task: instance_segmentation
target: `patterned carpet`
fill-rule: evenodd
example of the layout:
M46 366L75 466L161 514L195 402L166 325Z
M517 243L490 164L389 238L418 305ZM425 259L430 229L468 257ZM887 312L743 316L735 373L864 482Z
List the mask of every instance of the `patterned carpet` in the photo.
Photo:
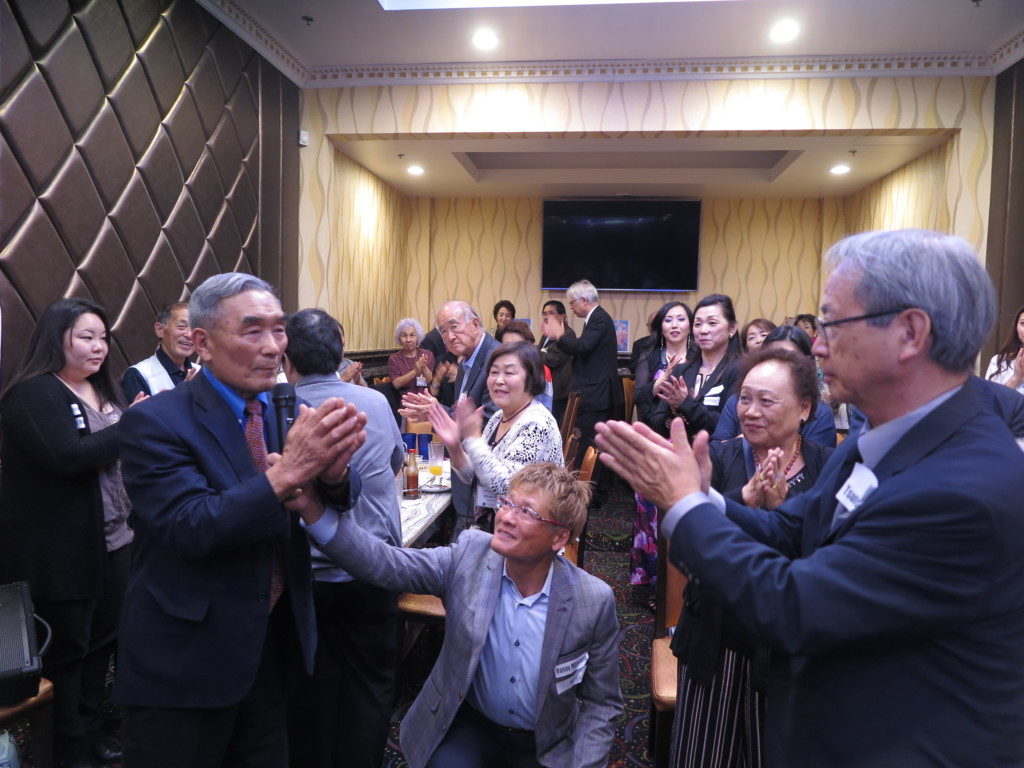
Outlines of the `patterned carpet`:
M633 508L632 491L617 480L611 484L609 497L600 508L591 511L588 529L588 548L585 555L585 568L611 585L615 593L620 630L620 682L626 711L617 726L608 765L612 768L649 768L648 740L650 651L653 629L653 617L650 611L631 602L627 579ZM393 718L384 764L385 768L404 768L406 763L398 747L398 725L429 673L441 639L437 629L422 633L401 669L399 700ZM29 745L29 735L24 721L13 732L22 753L22 768L33 768Z
M602 507L591 511L587 533L588 547L585 556L585 569L608 583L614 590L620 627L620 683L626 711L617 726L608 765L612 768L647 768L651 765L648 749L650 651L653 634L653 614L629 600L628 567L634 505L632 491L623 483L613 482L608 497ZM384 764L385 768L405 768L406 763L398 747L398 726L429 672L440 643L439 629L429 629L419 638L401 670L399 702L392 719L392 726Z

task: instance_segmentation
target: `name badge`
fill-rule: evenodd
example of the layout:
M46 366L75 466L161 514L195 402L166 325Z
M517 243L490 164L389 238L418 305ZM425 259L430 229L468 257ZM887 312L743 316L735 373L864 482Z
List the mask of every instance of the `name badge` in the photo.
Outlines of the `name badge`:
M416 379L416 387L426 387L427 383L425 377L419 375Z
M719 406L720 402L720 396L712 396L708 395L703 398L703 403L708 406L715 407Z
M576 658L562 664L556 665L555 669L556 683L556 690L558 694L562 694L567 690L581 682L583 678L589 656L589 652L585 652Z
M847 480L836 494L837 501L845 508L848 513L857 508L878 486L878 481L874 473L863 464L858 462Z

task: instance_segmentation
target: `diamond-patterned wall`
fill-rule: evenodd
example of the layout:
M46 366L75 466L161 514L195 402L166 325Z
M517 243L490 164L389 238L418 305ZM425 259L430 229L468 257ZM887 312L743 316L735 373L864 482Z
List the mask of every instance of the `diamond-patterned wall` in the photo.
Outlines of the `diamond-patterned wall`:
M0 0L0 306L2 310L2 376L8 376L20 361L36 317L51 301L68 296L91 297L106 309L113 325L111 360L115 372L153 352L153 319L162 303L185 298L204 278L221 271L251 271L279 287L285 306L294 307L297 294L297 170L298 89L230 31L191 0Z

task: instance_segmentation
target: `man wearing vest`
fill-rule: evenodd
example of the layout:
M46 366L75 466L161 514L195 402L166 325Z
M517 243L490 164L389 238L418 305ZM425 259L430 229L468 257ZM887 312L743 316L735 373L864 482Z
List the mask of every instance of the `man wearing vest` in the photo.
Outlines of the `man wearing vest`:
M154 331L160 342L155 354L128 368L122 376L121 385L127 402L131 403L140 392L151 395L171 389L192 378L200 367L189 360L193 350L187 302L173 302L164 306L154 326Z

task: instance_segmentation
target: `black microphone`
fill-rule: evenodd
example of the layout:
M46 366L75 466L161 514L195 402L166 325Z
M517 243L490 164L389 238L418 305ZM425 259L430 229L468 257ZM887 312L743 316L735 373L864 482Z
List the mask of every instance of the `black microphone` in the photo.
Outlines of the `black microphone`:
M272 447L272 452L282 453L287 433L294 420L294 411L296 399L294 386L289 383L279 383L274 386L272 393L272 399L274 404L277 429L277 438L276 445Z

